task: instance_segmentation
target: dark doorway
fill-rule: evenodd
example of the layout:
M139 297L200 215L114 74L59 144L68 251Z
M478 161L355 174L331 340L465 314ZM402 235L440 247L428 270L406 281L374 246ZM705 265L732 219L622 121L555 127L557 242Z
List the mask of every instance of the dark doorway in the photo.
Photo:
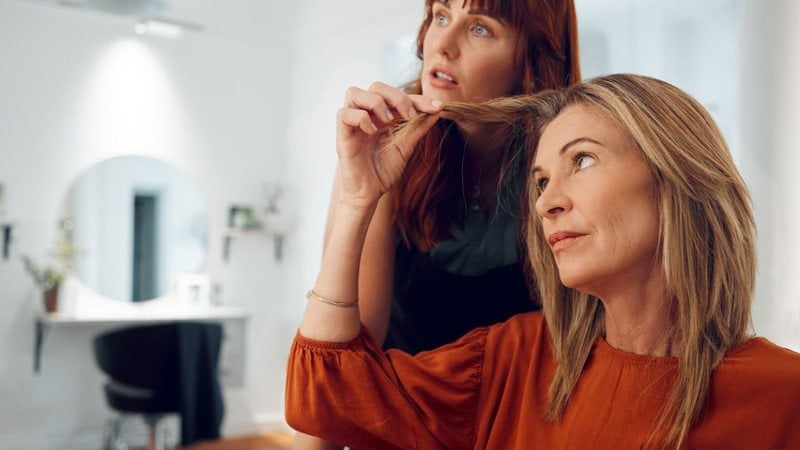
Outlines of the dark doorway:
M132 302L148 300L156 297L158 292L157 287L157 246L158 240L157 231L158 197L154 194L141 194L137 193L134 197L133 261Z

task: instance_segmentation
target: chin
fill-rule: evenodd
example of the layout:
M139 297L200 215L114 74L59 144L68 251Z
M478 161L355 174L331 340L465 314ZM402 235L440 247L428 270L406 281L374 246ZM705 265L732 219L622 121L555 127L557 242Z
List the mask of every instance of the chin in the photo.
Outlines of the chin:
M464 102L465 100L459 95L454 95L451 93L443 90L432 89L427 93L423 94L432 98L440 100L444 102Z
M582 291L585 291L580 287L585 287L588 281L585 273L576 273L575 271L565 270L559 270L559 277L561 282L565 287Z
M422 83L422 94L442 101L449 102L456 101L463 102L464 100L463 96L460 93L453 89L447 89L439 88L431 86L426 83Z

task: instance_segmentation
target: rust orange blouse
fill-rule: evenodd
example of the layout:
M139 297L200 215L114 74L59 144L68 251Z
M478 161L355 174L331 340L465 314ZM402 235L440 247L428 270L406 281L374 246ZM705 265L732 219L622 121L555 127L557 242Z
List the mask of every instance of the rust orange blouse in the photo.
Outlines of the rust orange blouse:
M527 313L491 327L477 329L454 343L413 357L393 349L384 354L365 331L348 343L327 343L296 336L289 359L286 392L286 419L297 430L359 449L641 449L666 399L678 364L676 358L656 358L621 352L599 338L574 390L562 420L555 425L544 421L542 412L555 364L542 313ZM686 449L800 449L800 355L761 338L753 338L729 351L712 376L707 408L690 431Z

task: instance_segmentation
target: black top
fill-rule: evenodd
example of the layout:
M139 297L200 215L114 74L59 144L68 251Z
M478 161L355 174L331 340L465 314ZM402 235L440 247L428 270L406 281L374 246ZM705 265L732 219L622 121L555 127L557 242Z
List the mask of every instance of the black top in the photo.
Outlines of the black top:
M401 242L397 244L395 260L392 309L384 349L397 348L412 354L438 347L456 340L474 328L504 321L514 314L539 309L538 304L532 301L517 254L518 221L515 206L508 207L494 206L490 215L479 209L468 209L463 225L455 225L450 229L454 239L438 243L430 252L422 252L415 248L409 248Z

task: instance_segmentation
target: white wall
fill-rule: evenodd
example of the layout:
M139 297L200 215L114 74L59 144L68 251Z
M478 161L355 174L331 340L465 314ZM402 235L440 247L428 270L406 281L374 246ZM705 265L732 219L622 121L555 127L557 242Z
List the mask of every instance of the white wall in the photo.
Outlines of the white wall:
M720 0L697 2L690 0L575 0L578 13L582 75L586 78L612 73L628 72L652 76L670 82L696 97L714 116L730 145L736 143L737 131L736 122L739 56L736 30L740 0Z
M414 0L349 0L334 2L304 0L297 3L303 13L297 24L290 80L290 102L288 106L287 155L288 178L298 196L300 224L289 264L297 269L289 273L286 297L295 300L287 314L292 326L296 326L305 303L304 294L314 283L320 260L324 223L336 164L335 141L335 113L343 104L345 90L352 85L365 89L374 81L382 81L396 85L414 78L417 73L414 41L419 24L423 17L422 1Z
M740 88L738 92L741 103L739 119L742 162L740 166L751 189L759 228L759 267L758 290L754 319L756 332L790 348L800 351L800 232L800 178L797 173L800 162L797 133L800 123L800 2L793 0L776 0L768 2L745 0L742 4L738 33L741 44Z
M229 203L254 203L260 200L262 183L282 178L286 164L286 115L289 49L294 7L290 2L237 1L242 28L213 28L175 40L134 35L130 18L51 7L44 3L0 0L0 182L6 186L6 214L16 225L17 241L11 261L0 261L0 343L0 448L100 448L98 437L108 412L101 390L102 379L90 352L94 328L63 328L51 330L45 341L42 374L32 374L33 320L39 299L16 257L21 251L41 258L55 237L57 216L68 187L79 174L99 160L130 153L157 157L181 169L199 186L209 209L209 256L206 266L213 280L222 284L224 304L246 308L251 313L245 387L226 390L226 433L252 432L263 423L281 419L284 357L291 337L276 311L282 309L286 265L274 261L271 241L262 236L249 236L235 242L228 264L221 260L221 243Z

